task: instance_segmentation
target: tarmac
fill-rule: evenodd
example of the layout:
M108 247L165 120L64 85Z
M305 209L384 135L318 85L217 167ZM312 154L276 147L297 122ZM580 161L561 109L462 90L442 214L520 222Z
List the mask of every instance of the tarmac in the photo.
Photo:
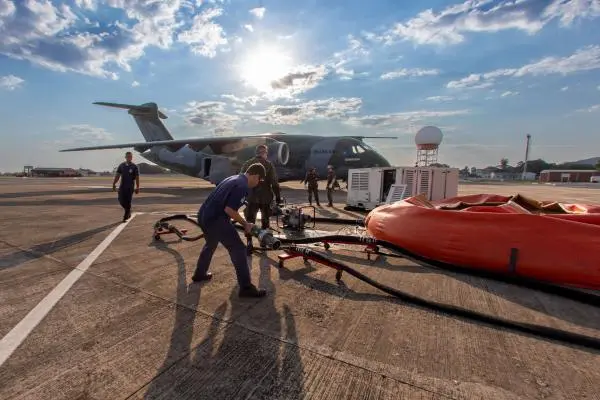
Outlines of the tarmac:
M263 299L238 299L234 270L225 249L219 245L212 262L213 281L201 285L190 281L203 241L181 242L173 235L158 243L152 237L154 221L165 215L182 212L194 214L213 186L190 177L142 177L140 194L134 197L134 217L123 225L122 213L111 187L112 178L0 178L0 399L499 399L600 399L600 352L444 315L402 302L346 274L337 284L333 268L295 258L278 268L277 252L250 256L253 281L270 293ZM372 278L413 295L515 321L528 322L600 338L600 310L573 301L498 282L422 267L400 258L382 257L369 260L358 246L331 245L330 254ZM459 193L523 194L542 200L600 203L600 189L525 184L479 185L461 185ZM357 214L344 211L345 191L336 192L335 208L317 207L320 216L345 218ZM289 203L305 203L307 195L299 183L283 183L283 193ZM354 232L355 228L317 224L317 230ZM321 204L326 205L325 190L320 190Z

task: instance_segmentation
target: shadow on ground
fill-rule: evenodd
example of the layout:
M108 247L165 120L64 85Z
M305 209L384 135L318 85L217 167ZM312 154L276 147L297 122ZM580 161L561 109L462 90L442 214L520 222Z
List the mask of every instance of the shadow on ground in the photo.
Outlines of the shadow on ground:
M121 223L119 221L111 224L106 225L81 232L64 237L60 239L36 245L28 249L20 250L0 257L0 270L6 269L17 266L25 262L43 257L66 248L83 242L97 234L108 230L115 227ZM10 246L7 242L6 244Z
M177 259L178 271L177 309L169 348L162 366L158 370L157 374L144 391L144 399L205 399L228 398L262 399L269 398L302 399L304 393L303 366L299 351L294 317L288 306L284 304L282 312L276 309L274 301L276 295L271 276L271 265L261 261L259 285L269 290L269 296L260 300L240 299L237 295L237 285L232 289L229 301L223 302L215 312L205 337L198 345L192 348L193 327L200 300L200 284L185 284L185 264L181 255L162 244L156 244L157 248L169 252ZM222 321L229 306L233 307L230 316L252 313L258 307L261 320L269 322L269 336L244 328L234 320ZM257 301L256 305L247 310L247 301Z

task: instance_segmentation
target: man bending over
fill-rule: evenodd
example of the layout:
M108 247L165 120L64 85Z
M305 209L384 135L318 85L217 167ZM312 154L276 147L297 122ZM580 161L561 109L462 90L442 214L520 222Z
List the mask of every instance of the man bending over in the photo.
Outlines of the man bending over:
M247 222L237 211L241 206L250 188L256 187L266 175L265 168L259 163L250 165L244 173L226 178L211 193L198 211L198 222L204 234L205 244L199 256L196 269L192 278L194 282L209 281L213 275L208 271L211 260L218 243L222 244L227 250L235 269L238 282L240 288L239 297L262 297L266 295L266 291L255 287L252 283L246 253L246 247L243 243L236 229L232 223L231 219L243 225L247 235L251 232L253 224Z

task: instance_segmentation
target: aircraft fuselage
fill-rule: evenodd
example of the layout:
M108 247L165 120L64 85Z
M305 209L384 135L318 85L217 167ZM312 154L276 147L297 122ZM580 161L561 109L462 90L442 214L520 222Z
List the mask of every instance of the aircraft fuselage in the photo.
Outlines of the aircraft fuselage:
M315 167L321 178L325 178L328 164L335 168L337 178L345 181L349 168L382 167L390 166L389 162L382 156L361 140L345 136L332 137L304 135L270 134L264 136L262 140L269 146L269 158L275 166L280 182L303 179L308 168ZM165 145L153 146L146 150L140 152L142 156L148 160L172 171L204 179L216 184L228 176L239 172L242 165L245 161L254 156L255 147L258 141L254 140L241 139L237 149L234 153L221 151L210 146L206 146L200 149L195 149L189 145L184 145L177 149L169 148ZM289 151L287 159L276 151L282 148L281 143L286 144Z

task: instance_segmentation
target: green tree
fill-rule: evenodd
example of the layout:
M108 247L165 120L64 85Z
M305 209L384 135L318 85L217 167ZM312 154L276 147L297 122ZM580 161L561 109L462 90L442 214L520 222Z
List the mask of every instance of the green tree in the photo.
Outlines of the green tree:
M595 165L595 168L600 171L600 161L599 159Z
M506 158L502 158L500 161L500 167L502 170L506 170L507 169L509 160Z

